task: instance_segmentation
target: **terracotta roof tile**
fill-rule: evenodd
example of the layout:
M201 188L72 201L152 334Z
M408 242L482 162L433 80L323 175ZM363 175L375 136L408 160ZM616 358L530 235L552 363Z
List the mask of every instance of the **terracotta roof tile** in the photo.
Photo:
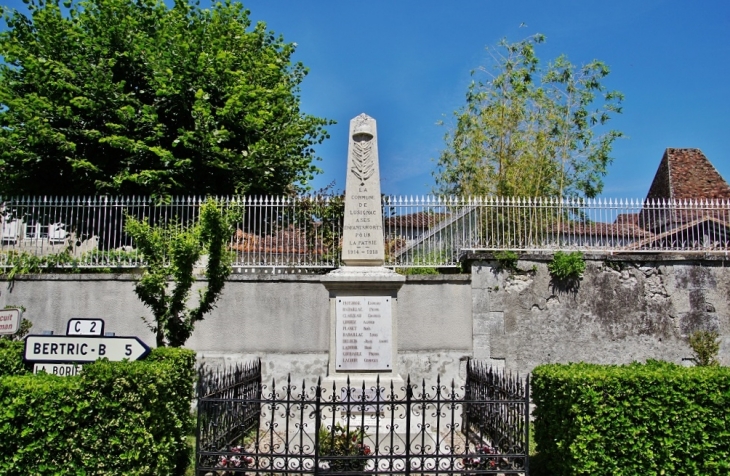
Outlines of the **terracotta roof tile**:
M730 199L730 187L703 153L698 149L681 149L667 148L664 154L654 179L647 195L647 199Z
M261 236L237 230L234 236L233 241L229 246L233 250L241 252L245 252L289 254L300 254L307 253L322 254L324 250L324 246L320 239L315 239L313 243L308 242L307 237L302 231L290 229L288 230L279 230L273 235Z
M428 229L445 219L448 214L440 213L433 213L420 212L411 214L392 216L386 219L386 226L391 227L406 227L418 229Z
M651 232L643 229L636 224L627 222L619 223L605 223L601 222L585 223L576 223L566 223L559 226L555 226L553 230L568 234L579 236L613 237L618 238L645 238L653 235Z
M632 224L637 225L639 222L639 213L621 213L617 215L617 216L614 222L616 224Z

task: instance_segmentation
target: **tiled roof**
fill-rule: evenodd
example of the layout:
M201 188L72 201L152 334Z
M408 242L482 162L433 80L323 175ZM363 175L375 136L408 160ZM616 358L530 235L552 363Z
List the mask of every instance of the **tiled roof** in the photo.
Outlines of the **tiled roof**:
M651 232L643 229L634 223L618 221L614 223L595 222L591 223L578 223L574 222L564 223L559 226L554 227L553 230L572 235L604 237L627 238L633 238L638 239L652 236Z
M629 224L638 225L639 221L639 213L621 213L617 215L614 224Z
M447 215L443 213L431 213L420 212L411 214L393 216L386 219L386 227L404 227L420 229L428 229L443 220Z
M262 253L296 254L309 253L322 254L324 247L320 239L315 239L313 243L309 243L304 232L300 230L288 229L290 230L280 230L274 235L261 236L237 230L234 236L233 242L229 245L232 250L251 253L253 252Z
M703 153L698 149L681 149L667 148L658 169L647 196L648 199L730 199L730 187Z
M660 248L677 247L684 249L688 248L707 247L704 243L705 240L710 239L711 247L719 247L727 249L728 240L728 235L727 220L720 219L710 216L705 216L685 223L680 226L655 235L647 232L648 239L635 242L628 247L630 249L643 249L656 247Z

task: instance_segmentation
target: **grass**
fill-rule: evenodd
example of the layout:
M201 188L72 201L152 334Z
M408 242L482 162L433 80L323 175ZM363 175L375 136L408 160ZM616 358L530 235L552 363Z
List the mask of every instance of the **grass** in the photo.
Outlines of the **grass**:
M195 476L195 454L196 440L195 435L188 435L187 438L188 445L192 448L191 454L190 463L184 475L185 476Z
M542 456L536 449L536 445L534 437L534 423L530 422L529 443L529 467L531 476L549 476L545 469Z

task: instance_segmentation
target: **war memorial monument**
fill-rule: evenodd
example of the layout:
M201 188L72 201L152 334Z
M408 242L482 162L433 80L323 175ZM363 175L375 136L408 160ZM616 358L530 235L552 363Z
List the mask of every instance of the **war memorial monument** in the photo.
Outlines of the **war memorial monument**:
M330 295L330 344L329 377L338 380L344 379L347 375L356 380L373 379L380 374L381 381L392 379L402 380L397 368L397 293L405 281L404 277L384 267L384 241L376 121L364 113L350 120L342 251L343 266L327 275L322 281Z

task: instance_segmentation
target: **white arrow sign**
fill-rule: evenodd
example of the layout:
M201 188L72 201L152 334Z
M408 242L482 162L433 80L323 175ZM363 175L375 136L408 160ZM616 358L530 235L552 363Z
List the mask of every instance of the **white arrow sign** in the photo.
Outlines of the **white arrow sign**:
M143 358L150 352L150 348L137 337L94 337L39 335L32 335L25 338L24 360L34 362L91 362L101 358L107 358L111 361L121 361L125 359L132 361Z

